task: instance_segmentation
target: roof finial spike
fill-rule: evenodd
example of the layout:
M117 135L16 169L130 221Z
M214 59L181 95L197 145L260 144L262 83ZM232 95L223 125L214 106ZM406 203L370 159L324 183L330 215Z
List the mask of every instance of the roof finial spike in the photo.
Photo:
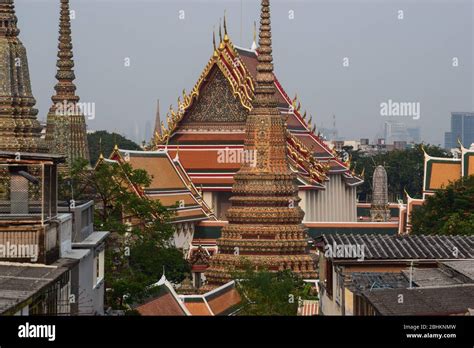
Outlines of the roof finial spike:
M223 38L222 33L222 19L220 19L219 24L219 38L220 40L219 49L221 52L224 48L225 47Z
M176 152L175 156L173 160L175 161L179 161L179 142L177 142L177 145Z
M253 38L253 42L251 48L252 51L256 52L258 47L257 46L257 25L255 20L254 22Z
M157 103L157 107L155 119L155 127L154 132L156 138L157 133L160 137L162 135L161 128L161 124L160 105L160 101L158 98Z
M466 150L466 149L461 141L461 140L458 136L457 141L459 145L461 150Z
M215 52L217 50L216 43L215 27L214 25L213 30L213 46Z
M224 11L224 23L223 21L224 29L224 42L229 42L229 40L227 28L226 11L225 9Z
M118 145L117 144L117 135L115 131L113 134L114 150L114 151L118 151L119 149Z
M221 43L223 41L222 32L222 20L220 17L219 22L219 39Z

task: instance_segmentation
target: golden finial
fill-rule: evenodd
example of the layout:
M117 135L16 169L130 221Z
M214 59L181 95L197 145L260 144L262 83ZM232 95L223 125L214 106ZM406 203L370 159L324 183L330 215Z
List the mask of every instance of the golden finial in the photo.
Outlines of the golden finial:
M308 124L311 128L312 122L312 117L311 115L308 121Z
M222 32L222 19L220 19L219 22L219 39L221 43L223 41Z
M229 40L227 29L226 12L226 10L224 10L224 19L223 23L224 27L224 42L226 42L226 44Z
M217 49L216 44L215 29L215 26L213 29L213 43L214 53Z
M114 131L113 135L114 147L114 151L118 151L117 139L116 138L117 135Z

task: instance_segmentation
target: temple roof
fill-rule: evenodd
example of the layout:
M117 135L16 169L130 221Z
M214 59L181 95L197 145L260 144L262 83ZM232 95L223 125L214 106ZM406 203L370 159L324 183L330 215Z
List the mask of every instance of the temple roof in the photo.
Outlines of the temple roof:
M151 183L149 187L142 189L134 187L136 193L153 200L159 200L163 206L167 207L175 212L174 222L198 221L203 220L216 220L212 209L208 206L182 166L177 155L173 160L167 151L158 151L154 152L146 151L135 151L121 150L116 147L108 160L102 159L104 161L114 163L129 163L133 169L141 169L146 171L151 177Z
M158 288L158 294L153 297L154 298L149 299L142 304L133 307L143 316L187 316L191 314L179 298L172 284L168 281L164 275L163 275L159 281L150 287Z
M474 145L470 149L464 148L461 143L461 153L459 158L452 158L434 157L425 152L424 153L424 171L423 192L429 194L445 187L451 182L457 181L464 176L474 175Z
M241 108L247 114L252 108L252 102L255 96L256 71L258 52L253 49L246 49L234 46L227 33L216 48L193 89L189 94L184 93L178 100L177 111L170 107L167 118L167 129L161 121L161 132L155 132L155 148L164 148L167 144L171 152L176 145L182 146L183 154L189 149L194 152L183 159L183 164L195 183L209 186L218 185L230 186L233 182L232 175L229 179L208 177L204 180L194 177L193 173L206 170L220 174L230 171L234 173L240 168L240 164L227 166L212 162L218 156L207 156L203 148L197 147L206 143L206 152L225 145L236 145L243 149L245 133L245 119L237 117L225 121L208 119L196 121L190 121L188 116L200 99L205 98L206 88L214 80L224 77L234 98L238 99ZM275 75L274 83L278 108L286 121L288 152L291 168L299 173L300 185L322 189L325 181L330 180L329 174L345 174L344 180L349 186L360 185L364 180L350 170L350 164L339 159L336 152L327 147L322 138L314 133L316 128L312 123L312 118L301 112L301 103L297 97L291 99L285 91Z
M178 295L173 286L163 275L160 280L150 287L158 287L158 294L144 303L133 307L142 315L157 316L206 316L229 315L232 311L241 301L240 295L236 289L234 280L222 286L204 294L186 295Z

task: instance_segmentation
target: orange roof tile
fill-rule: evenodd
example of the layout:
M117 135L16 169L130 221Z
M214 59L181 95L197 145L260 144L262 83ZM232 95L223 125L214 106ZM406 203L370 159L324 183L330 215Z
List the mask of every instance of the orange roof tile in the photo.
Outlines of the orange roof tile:
M167 292L161 296L150 301L137 307L136 310L143 316L184 316L186 315L180 306L177 299Z

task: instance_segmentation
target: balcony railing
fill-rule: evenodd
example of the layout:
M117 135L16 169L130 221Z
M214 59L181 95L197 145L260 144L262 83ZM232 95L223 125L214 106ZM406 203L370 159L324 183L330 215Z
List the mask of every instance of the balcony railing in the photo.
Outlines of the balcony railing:
M0 223L5 220L24 221L28 223L35 222L40 222L43 224L57 216L57 168L55 164L41 163L30 164L20 163L0 163Z

